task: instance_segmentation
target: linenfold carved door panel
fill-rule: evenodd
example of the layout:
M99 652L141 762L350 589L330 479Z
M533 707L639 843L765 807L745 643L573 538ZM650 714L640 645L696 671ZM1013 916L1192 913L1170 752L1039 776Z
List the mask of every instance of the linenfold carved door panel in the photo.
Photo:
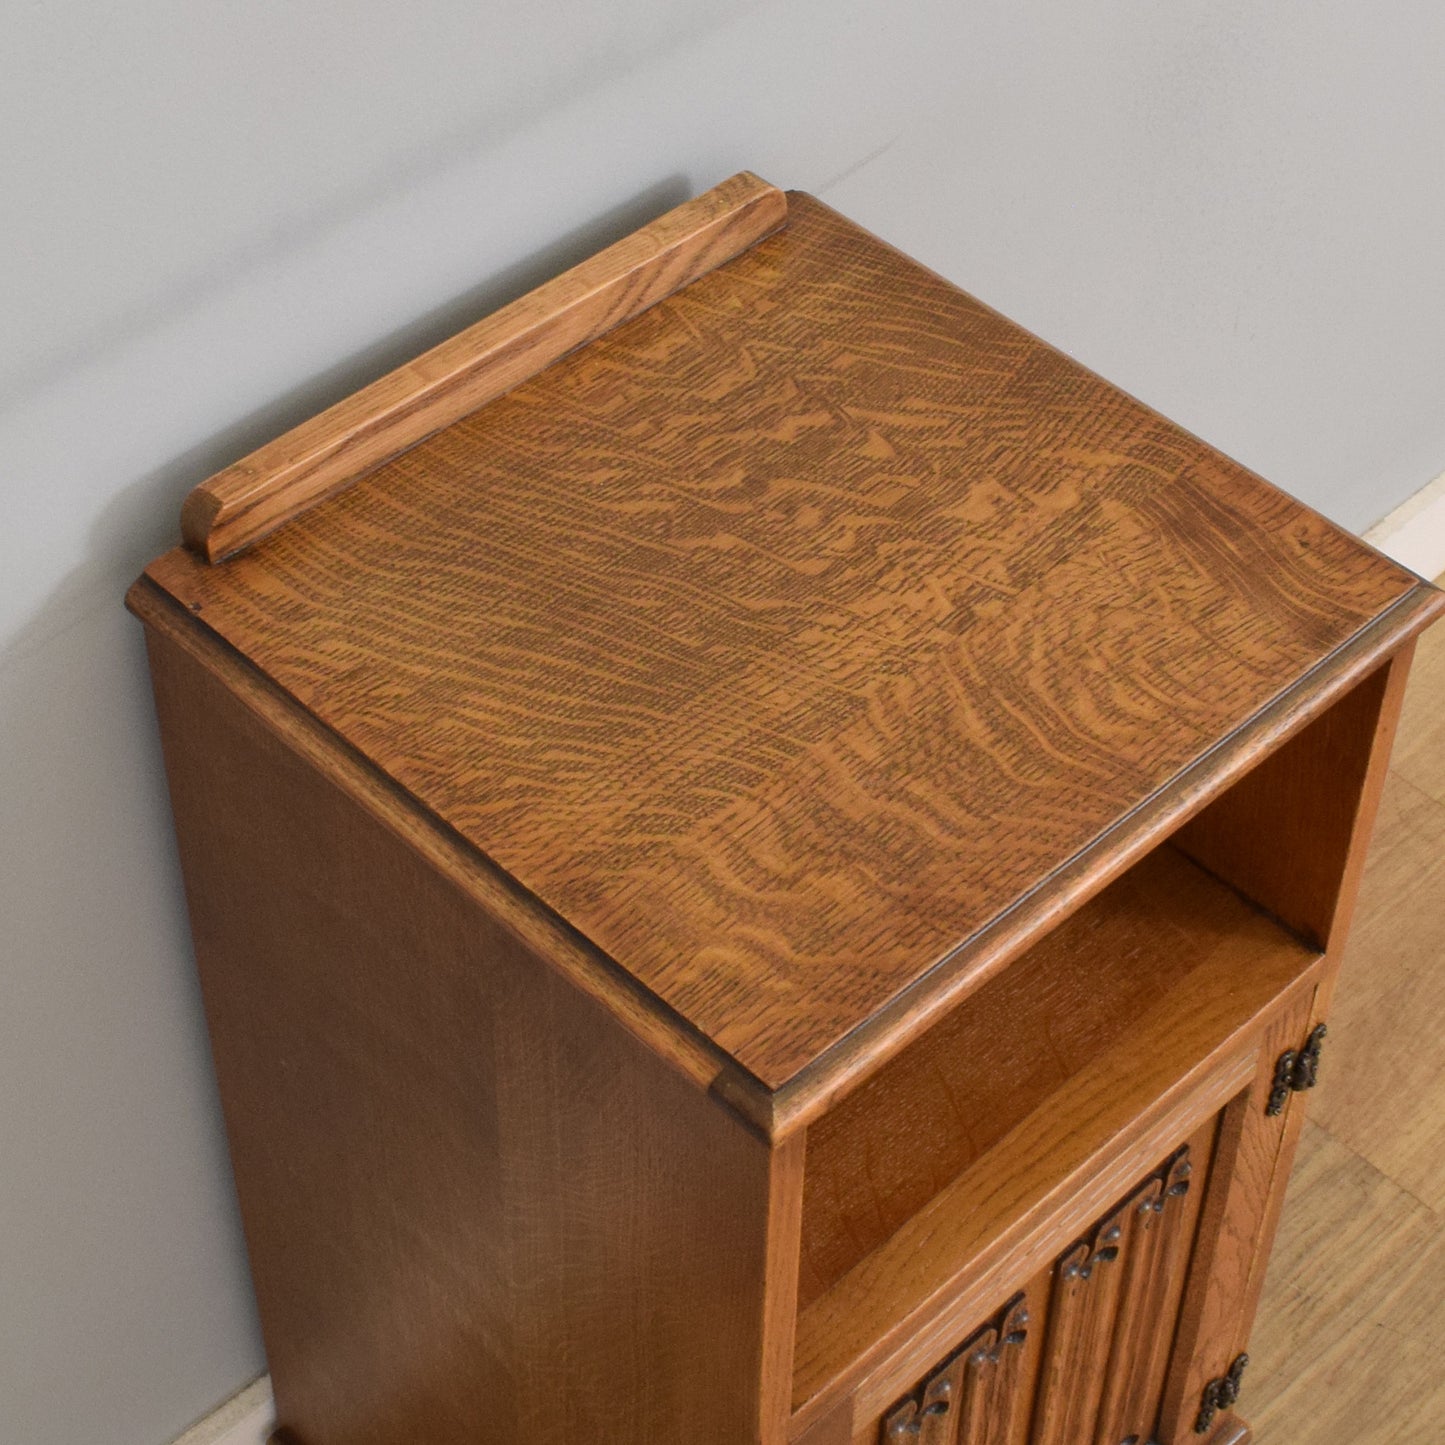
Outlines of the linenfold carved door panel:
M1132 1199L1126 1213L1127 1241L1123 1250L1119 1305L1111 1358L1094 1437L1095 1445L1116 1445L1150 1438L1162 1393L1175 1322L1179 1311L1194 1228L1205 1180L1194 1156L1199 1152L1186 1147Z
M1019 1293L989 1323L931 1371L915 1390L888 1413L882 1425L882 1439L885 1445L1009 1445L1020 1404L1031 1321L1027 1293Z
M1045 1349L1031 1435L1032 1445L1117 1445L1150 1440L1156 1420L1181 1297L1213 1127L1177 1152L1060 1259L1054 1276Z
M878 1445L1146 1445L1155 1427L1216 1127L1214 1118L1061 1254L1050 1274L1032 1283L941 1362L883 1416Z

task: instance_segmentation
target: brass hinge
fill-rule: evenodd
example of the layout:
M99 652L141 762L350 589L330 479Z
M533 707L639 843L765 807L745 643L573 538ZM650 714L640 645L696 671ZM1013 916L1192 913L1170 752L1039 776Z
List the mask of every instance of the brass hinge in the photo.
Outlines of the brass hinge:
M1242 1353L1232 1362L1226 1375L1208 1382L1203 1391L1200 1410L1194 1428L1196 1434L1204 1434L1209 1430L1219 1410L1232 1408L1238 1399L1244 1370L1249 1362L1249 1355Z
M1299 1092L1313 1088L1317 1081L1322 1041L1327 1033L1326 1025L1321 1023L1311 1031L1301 1050L1286 1050L1277 1061L1273 1082L1265 1113L1272 1118L1281 1114L1291 1092Z

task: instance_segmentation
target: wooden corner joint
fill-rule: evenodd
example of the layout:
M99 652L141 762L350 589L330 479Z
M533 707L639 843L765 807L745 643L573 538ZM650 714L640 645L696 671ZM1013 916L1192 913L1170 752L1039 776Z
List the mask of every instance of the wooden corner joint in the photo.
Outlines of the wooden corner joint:
M212 564L233 556L417 443L530 378L572 350L592 340L730 260L787 223L787 195L750 172L742 172L671 211L197 485L182 504L181 527L185 544Z

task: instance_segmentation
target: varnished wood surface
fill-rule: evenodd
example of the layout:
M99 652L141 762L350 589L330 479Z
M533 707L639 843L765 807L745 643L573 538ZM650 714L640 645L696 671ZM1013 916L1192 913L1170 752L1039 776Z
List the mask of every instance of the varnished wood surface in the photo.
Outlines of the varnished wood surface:
M958 951L1392 605L1402 604L1375 643L1398 641L1436 605L1406 574L1062 356L805 197L794 200L789 227L420 445L222 568L178 551L149 574L323 721L761 1081L776 1090Z
M1162 1164L1028 1282L877 1418L866 1408L849 1433L829 1416L798 1445L852 1441L860 1445L1118 1445L1153 1440L1164 1368L1204 1181L1208 1173L1217 1121L1212 1117Z
M1108 1215L1059 1261L1048 1306L1048 1331L1034 1417L1033 1445L1073 1445L1091 1440L1104 1384L1122 1282L1121 1244L1128 1219L1123 1205Z
M1312 998L1317 972L1313 954L1207 879L1207 886L1230 900L1217 922L1213 946L1162 1002L1136 1016L1127 1041L1106 1050L928 1202L800 1315L795 1362L794 1406L820 1411L822 1401L865 1375L885 1397L896 1390L920 1351L958 1312L989 1304L988 1290L1003 1291L1038 1265L1037 1250L1052 1251L1058 1230L1076 1229L1124 1193L1143 1172L1236 1094L1257 1071L1258 1018L1294 989ZM1163 866L1196 875L1194 866L1165 854Z
M1416 589L1215 748L1208 751L1171 781L975 934L956 952L896 997L770 1097L772 1129L778 1136L820 1117L863 1080L938 1023L952 1009L1149 852L1166 841L1204 805L1244 779L1261 760L1321 716L1402 649L1401 636L1410 636L1437 616L1442 598L1436 589Z
M1372 757L1382 775L1389 738L1378 755L1370 744L1382 717L1391 730L1398 712L1398 694L1409 665L1409 656L1382 668L1268 758L1182 829L1178 839L1185 850L1274 913L1321 949L1328 947L1350 858L1363 858L1365 847L1352 848Z
M1205 1384L1226 1374L1232 1362L1246 1350L1251 1322L1251 1278L1266 1260L1305 1108L1304 1096L1291 1094L1281 1115L1270 1117L1265 1108L1278 1055L1305 1037L1315 1005L1317 989L1309 989L1270 1021L1260 1051L1257 1070L1249 1090L1233 1101L1223 1116L1201 1218L1199 1237L1165 1388L1158 1433L1162 1445L1185 1445L1194 1438Z
M1027 1427L1034 1379L1040 1355L1048 1281L1041 1279L1006 1303L986 1326L974 1332L879 1422L871 1423L860 1433L869 1445L1015 1445Z
M770 1134L773 1116L770 1098L717 1049L658 1003L654 996L559 920L534 906L533 900L454 834L444 829L407 794L350 749L338 748L334 736L208 630L195 627L170 598L142 577L127 593L127 606L153 631L170 642L212 673L242 705L301 758L471 898L477 906L506 925L542 963L560 972L649 1048L697 1086L725 1100L761 1134Z
M1271 1028L1264 1059L1249 1100L1229 1110L1220 1155L1228 1164L1228 1178L1210 1191L1202 1235L1201 1272L1191 1282L1159 1436L1171 1445L1189 1438L1201 1390L1246 1349L1282 1209L1288 1175L1303 1125L1309 1092L1286 1094L1283 1113L1271 1118L1264 1106L1274 1085L1272 1061L1301 1047L1310 1030L1327 1017L1384 779L1413 651L1407 644L1385 669L1367 679L1321 719L1264 762L1238 787L1187 828L1181 842L1315 940L1330 947L1315 999L1293 1018L1283 1017ZM1258 833L1272 821L1276 846L1294 865L1286 868L1259 845Z
M523 939L327 776L176 641L152 630L152 668L213 1049L279 1419L299 1445L574 1445L580 1441L783 1441L786 1389L761 1377L788 1371L801 1140L776 1150L529 950Z
M1255 1428L1255 1445L1436 1445L1445 1419L1445 1120L1445 907L1445 706L1445 633L1438 628L1421 638L1335 1004L1318 1087L1310 1097L1309 1114L1250 1346L1253 1377L1242 1407Z
M1272 1119L1261 1107L1281 1048L1297 1046L1328 1003L1411 638L1441 607L1440 595L807 197L791 202L792 225L651 305L771 224L779 195L747 176L733 201L610 253L277 446L274 467L234 478L238 511L202 493L190 539L214 555L291 516L291 524L225 565L170 553L132 594L147 622L203 983L282 1423L304 1445L653 1439L764 1445L915 1433L928 1445L1022 1445L1023 1429L1059 1445L1116 1445L1119 1431L1190 1439L1201 1388L1245 1346L1305 1102ZM1169 1249L1145 1227L1167 1181L1139 1182L1187 1138L1211 1167ZM1003 1374L983 1369L1004 1338L989 1312L1060 1258L1047 1313ZM320 500L384 458L365 488Z
M1168 1323L1178 1318L1200 1205L1209 1176L1218 1124L1212 1119L1170 1162L1155 1186L1136 1197L1126 1236L1122 1296L1104 1392L1094 1434L1094 1445L1118 1445L1132 1437L1143 1443L1153 1438L1173 1335Z
M767 1245L762 1333L761 1422L761 1445L783 1445L790 1433L793 1367L798 1301L800 1247L806 1137L801 1130L774 1147L770 1163L770 1191L766 1229Z
M794 1438L793 1445L853 1445L856 1435L853 1425L853 1414L851 1401L844 1399L825 1415L819 1417ZM877 1435L878 1421L869 1421L859 1445L872 1445L872 1440Z
M1188 974L1243 937L1262 947L1297 951L1228 891L1166 849L1149 857L1095 898L809 1129L803 1224L801 1303L805 1308L1048 1098L1067 1101L1071 1078L1131 1031L1145 1010L1162 1002Z
M394 456L498 396L561 357L725 261L786 222L787 203L783 193L747 172L738 174L481 321L200 484L183 504L182 527L187 544L210 563L237 553Z

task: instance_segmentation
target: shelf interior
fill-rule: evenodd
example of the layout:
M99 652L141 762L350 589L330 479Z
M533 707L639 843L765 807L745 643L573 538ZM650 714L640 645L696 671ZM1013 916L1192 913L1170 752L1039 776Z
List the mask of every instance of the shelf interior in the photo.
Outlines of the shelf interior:
M1013 1218L1030 1192L1042 1199L1055 1183L1049 1173L1107 1144L1116 1123L1147 1107L1256 1015L1314 963L1319 954L1167 843L1130 869L810 1128L806 1155L794 1403L812 1397L860 1352L898 1326L934 1287Z

